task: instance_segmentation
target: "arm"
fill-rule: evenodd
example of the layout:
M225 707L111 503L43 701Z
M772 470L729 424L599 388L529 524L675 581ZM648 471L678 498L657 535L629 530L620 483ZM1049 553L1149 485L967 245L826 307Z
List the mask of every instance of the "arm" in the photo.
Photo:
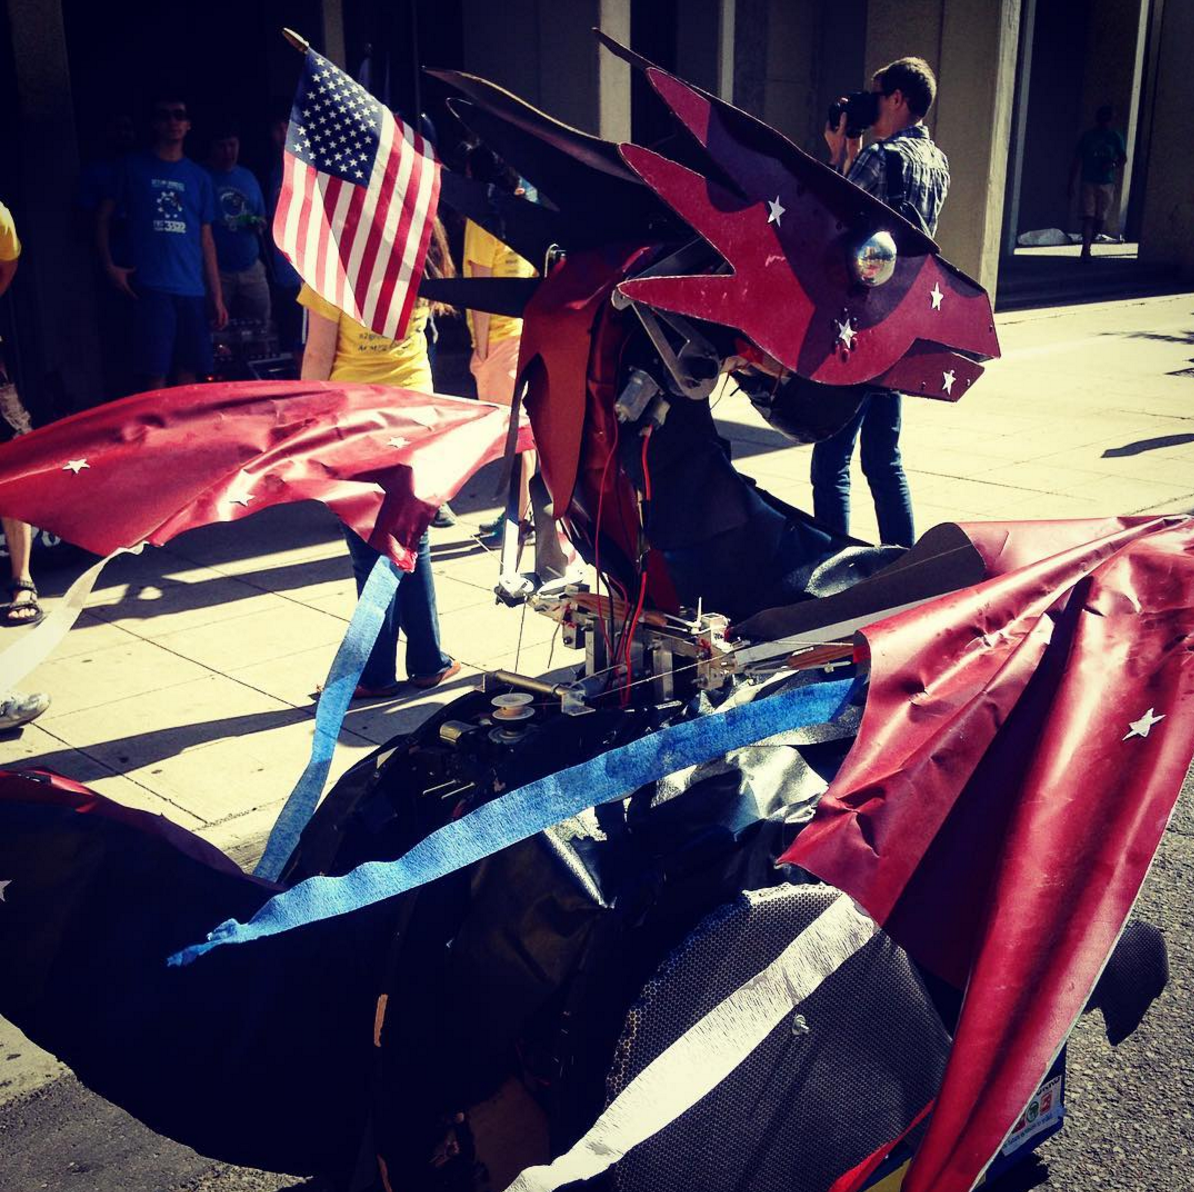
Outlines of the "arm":
M116 201L112 198L104 198L97 211L95 236L97 249L102 267L116 288L132 299L138 297L128 281L135 269L118 266L113 262L110 245L110 229L111 219L116 207Z
M0 260L0 296L2 296L8 289L17 270L19 260L15 258L11 260Z
M308 335L301 366L301 380L326 380L330 379L337 341L338 331L337 324L312 310L308 309Z
M473 311L473 323L475 339L474 352L479 360L484 360L488 357L490 316L489 312ZM491 267L470 262L469 276L474 277L489 277L493 275Z
M204 222L201 226L201 240L205 275L214 310L214 324L217 329L222 329L228 323L228 315L222 299L222 292L215 247L210 224Z
M843 112L836 128L826 125L824 136L830 151L830 165L844 175L848 174L861 149L862 137L849 138L846 133L847 115Z
M1067 196L1072 199L1078 187L1081 169L1081 157L1075 152L1071 165L1067 186Z

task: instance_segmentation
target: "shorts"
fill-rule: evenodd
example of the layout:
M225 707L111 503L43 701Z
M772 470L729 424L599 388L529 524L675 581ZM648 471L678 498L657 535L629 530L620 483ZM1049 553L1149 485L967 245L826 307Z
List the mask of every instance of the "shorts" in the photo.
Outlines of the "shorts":
M0 341L0 442L9 442L15 437L27 433L34 428L30 413L21 401L16 387L6 371L3 353L3 345Z
M477 395L480 400L508 406L512 405L519 353L520 339L515 337L490 343L487 357L481 361L474 352L470 362L470 369L476 382Z
M133 335L132 358L134 371L142 377L168 377L172 370L195 373L200 376L210 374L213 366L212 346L205 297L179 295L146 288L137 290L137 299L133 306Z
M233 272L220 270L223 301L231 318L248 320L265 325L269 323L271 303L269 286L263 262L259 259L245 269Z
M1114 183L1101 184L1083 183L1081 189L1081 208L1083 217L1099 220L1105 220L1114 199Z

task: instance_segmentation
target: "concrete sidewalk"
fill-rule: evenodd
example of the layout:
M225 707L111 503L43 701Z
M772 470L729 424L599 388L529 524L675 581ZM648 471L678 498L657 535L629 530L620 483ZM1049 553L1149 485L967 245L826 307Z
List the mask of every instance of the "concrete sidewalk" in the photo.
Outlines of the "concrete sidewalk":
M351 573L336 521L318 505L272 509L234 525L213 526L109 565L80 622L53 657L22 686L51 693L52 709L18 736L0 742L0 765L46 765L124 803L162 813L249 862L303 766L310 748L315 687L324 677L355 603ZM919 530L945 520L1065 518L1194 508L1194 296L1008 314L999 319L1004 356L959 404L906 398L903 440ZM554 643L551 621L494 604L497 556L480 546L470 532L497 508L495 464L472 480L456 503L462 523L432 535L443 644L466 667L444 687L350 709L331 779L384 740L413 727L435 707L473 685L481 671L500 666L536 674L578 658ZM808 448L796 447L762 423L742 396L731 390L715 408L740 468L784 500L811 509ZM856 458L854 533L870 539L876 534L873 510ZM52 601L72 576L60 573L37 577Z

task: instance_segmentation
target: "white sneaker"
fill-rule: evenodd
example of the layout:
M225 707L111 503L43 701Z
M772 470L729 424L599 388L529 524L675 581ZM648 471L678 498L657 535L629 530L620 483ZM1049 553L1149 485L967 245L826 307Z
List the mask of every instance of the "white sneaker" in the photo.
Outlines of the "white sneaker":
M0 697L0 732L20 727L30 722L47 710L51 702L50 696L44 693L22 694L18 692L9 692Z

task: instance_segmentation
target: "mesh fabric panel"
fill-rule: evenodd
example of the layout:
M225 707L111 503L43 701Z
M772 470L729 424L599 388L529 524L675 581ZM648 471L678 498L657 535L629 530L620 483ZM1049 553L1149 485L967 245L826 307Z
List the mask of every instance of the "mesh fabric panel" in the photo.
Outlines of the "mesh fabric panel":
M904 952L881 933L851 957L788 1015L726 1080L675 1121L629 1153L614 1169L613 1185L622 1192L746 1192L824 1192L836 1177L900 1133L938 1089L950 1040ZM687 1029L776 958L838 895L826 886L783 886L746 894L709 917L661 967L629 1014L607 1081L607 1103Z

